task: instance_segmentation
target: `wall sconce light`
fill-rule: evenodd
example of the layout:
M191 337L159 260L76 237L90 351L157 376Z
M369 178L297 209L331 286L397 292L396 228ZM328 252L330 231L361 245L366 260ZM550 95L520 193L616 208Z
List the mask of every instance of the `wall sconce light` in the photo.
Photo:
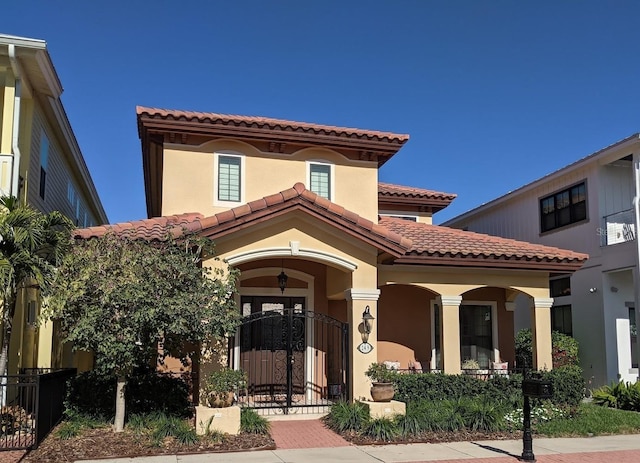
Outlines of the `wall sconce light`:
M282 267L282 270L278 276L277 275L278 285L283 295L287 283L288 277Z
M364 343L367 343L370 334L372 330L373 323L374 317L370 313L370 307L367 305L362 315L363 324L363 328L362 339Z
M616 293L618 292L618 288L614 286L611 286L610 289L611 292Z
M590 293L595 293L597 292L597 288L595 287L591 287L589 290Z

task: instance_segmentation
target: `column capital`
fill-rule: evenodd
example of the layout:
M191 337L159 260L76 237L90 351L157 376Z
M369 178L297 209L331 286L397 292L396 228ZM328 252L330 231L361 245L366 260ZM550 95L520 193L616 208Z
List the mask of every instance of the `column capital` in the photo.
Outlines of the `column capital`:
M457 306L459 307L462 301L462 296L454 295L441 295L437 296L436 301L440 303L441 306Z
M371 289L355 288L351 288L344 292L346 300L357 300L378 301L380 293L380 289Z
M533 307L536 308L550 308L553 306L554 300L553 298L533 298Z

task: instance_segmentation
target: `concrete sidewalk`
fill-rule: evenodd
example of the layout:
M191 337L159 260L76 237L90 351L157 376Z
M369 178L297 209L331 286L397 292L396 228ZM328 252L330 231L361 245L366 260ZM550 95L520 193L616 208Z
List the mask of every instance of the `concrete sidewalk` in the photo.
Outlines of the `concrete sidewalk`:
M326 462L339 463L356 463L443 462L473 459L474 463L499 463L516 462L522 451L522 440L507 440L505 441L481 441L435 444L413 444L300 449L288 449L264 451L186 455L172 455L132 458L92 460L82 460L83 463L180 463L184 462L223 463L322 463ZM586 438L572 438L534 439L533 446L534 453L539 463L594 463L599 462L634 463L640 462L640 435L617 435Z

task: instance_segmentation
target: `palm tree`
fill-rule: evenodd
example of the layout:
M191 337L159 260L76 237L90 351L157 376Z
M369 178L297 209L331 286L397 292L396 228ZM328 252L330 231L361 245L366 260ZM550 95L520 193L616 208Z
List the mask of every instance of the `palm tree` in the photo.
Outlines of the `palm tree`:
M0 200L0 295L2 306L2 346L0 352L0 375L6 374L13 321L17 297L19 289L28 283L36 285L45 294L53 280L55 269L71 244L70 233L73 223L58 211L44 214L27 205L21 205L16 198L3 196Z

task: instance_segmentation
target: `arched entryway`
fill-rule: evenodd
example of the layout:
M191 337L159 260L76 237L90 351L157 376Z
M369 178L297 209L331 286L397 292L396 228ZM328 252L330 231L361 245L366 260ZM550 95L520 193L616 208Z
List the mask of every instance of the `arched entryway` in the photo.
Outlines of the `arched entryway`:
M242 318L241 326L233 340L230 362L234 368L241 369L247 374L248 386L239 398L239 404L260 410L266 414L312 413L325 412L334 401L348 399L348 328L344 301L331 301L326 295L327 266L320 263L296 259L265 259L241 265L241 279L238 300ZM284 292L279 288L277 276L281 271L288 275Z

